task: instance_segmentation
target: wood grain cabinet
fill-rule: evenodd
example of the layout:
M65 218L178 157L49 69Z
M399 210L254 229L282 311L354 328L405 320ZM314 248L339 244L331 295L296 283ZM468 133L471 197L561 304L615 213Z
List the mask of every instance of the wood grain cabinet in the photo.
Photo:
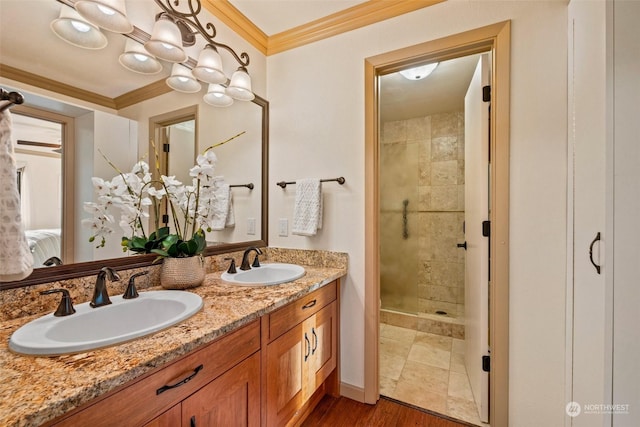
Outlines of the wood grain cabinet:
M338 282L335 281L289 304L178 359L110 392L47 424L60 427L77 426L192 427L257 427L261 425L280 426L301 422L325 393L338 394L339 377L337 368L338 322Z
M52 424L56 426L89 426L93 427L118 425L127 426L169 427L192 426L191 417L195 417L195 426L259 426L260 407L260 321L255 321L250 324L227 335L157 370L146 376L91 402L79 409L71 412ZM234 423L217 423L209 420L222 420L233 419ZM234 420L245 420L242 424ZM234 401L233 405L229 404L230 399ZM245 414L237 419L239 413Z
M266 425L271 426L282 426L295 419L314 394L336 368L337 356L337 315L336 284L333 283L271 314L268 320L271 341L266 344L266 381Z

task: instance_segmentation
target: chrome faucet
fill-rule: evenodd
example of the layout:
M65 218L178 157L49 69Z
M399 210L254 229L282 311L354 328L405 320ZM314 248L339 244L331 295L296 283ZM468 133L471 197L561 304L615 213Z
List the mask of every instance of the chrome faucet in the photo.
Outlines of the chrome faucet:
M99 273L98 273L95 285L94 292L90 305L91 307L95 308L111 304L106 285L106 277L111 281L119 281L120 277L115 270L110 267L103 267Z
M258 255L262 255L262 251L258 248L254 246L250 247L246 250L244 252L240 269L243 270L250 270L251 268L250 264L249 263L249 255L252 251L256 251L256 256L253 263L253 267L258 267L260 266L258 258Z

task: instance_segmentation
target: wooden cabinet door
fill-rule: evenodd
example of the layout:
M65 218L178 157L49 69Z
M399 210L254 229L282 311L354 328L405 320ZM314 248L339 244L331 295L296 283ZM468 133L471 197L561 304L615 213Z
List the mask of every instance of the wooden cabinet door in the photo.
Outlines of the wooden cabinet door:
M225 373L182 402L182 427L213 427L217 426L234 427L259 427L260 423L260 357L258 352Z
M307 364L307 368L309 373L307 385L308 389L306 397L310 397L336 367L337 353L337 310L336 302L333 302L311 318L312 324L311 329L311 354Z
M145 427L177 427L181 425L181 404L178 404L173 407L154 419L148 423L143 426Z
M282 425L294 415L297 410L304 403L303 394L303 358L307 348L303 338L303 325L299 324L269 344L266 349L267 353L266 397L267 425L272 426Z

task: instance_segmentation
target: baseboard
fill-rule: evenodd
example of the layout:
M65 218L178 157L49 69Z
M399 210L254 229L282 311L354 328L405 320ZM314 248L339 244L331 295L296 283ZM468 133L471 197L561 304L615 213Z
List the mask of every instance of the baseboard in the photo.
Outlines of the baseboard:
M364 403L365 401L365 393L363 388L354 386L353 385L342 382L340 384L340 394L343 396L359 402Z

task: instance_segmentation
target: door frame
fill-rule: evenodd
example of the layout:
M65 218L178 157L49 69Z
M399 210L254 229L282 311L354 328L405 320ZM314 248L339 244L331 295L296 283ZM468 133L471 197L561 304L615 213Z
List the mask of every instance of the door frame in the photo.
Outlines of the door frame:
M380 288L379 269L379 197L378 76L397 71L413 63L429 60L440 61L492 50L491 103L491 158L490 173L492 178L490 192L492 245L490 251L490 270L492 274L489 295L490 304L489 325L491 336L490 421L491 427L508 426L509 288L509 159L510 115L510 20L498 23L390 52L365 59L365 273L364 402L374 404L379 398L379 370L378 365Z

